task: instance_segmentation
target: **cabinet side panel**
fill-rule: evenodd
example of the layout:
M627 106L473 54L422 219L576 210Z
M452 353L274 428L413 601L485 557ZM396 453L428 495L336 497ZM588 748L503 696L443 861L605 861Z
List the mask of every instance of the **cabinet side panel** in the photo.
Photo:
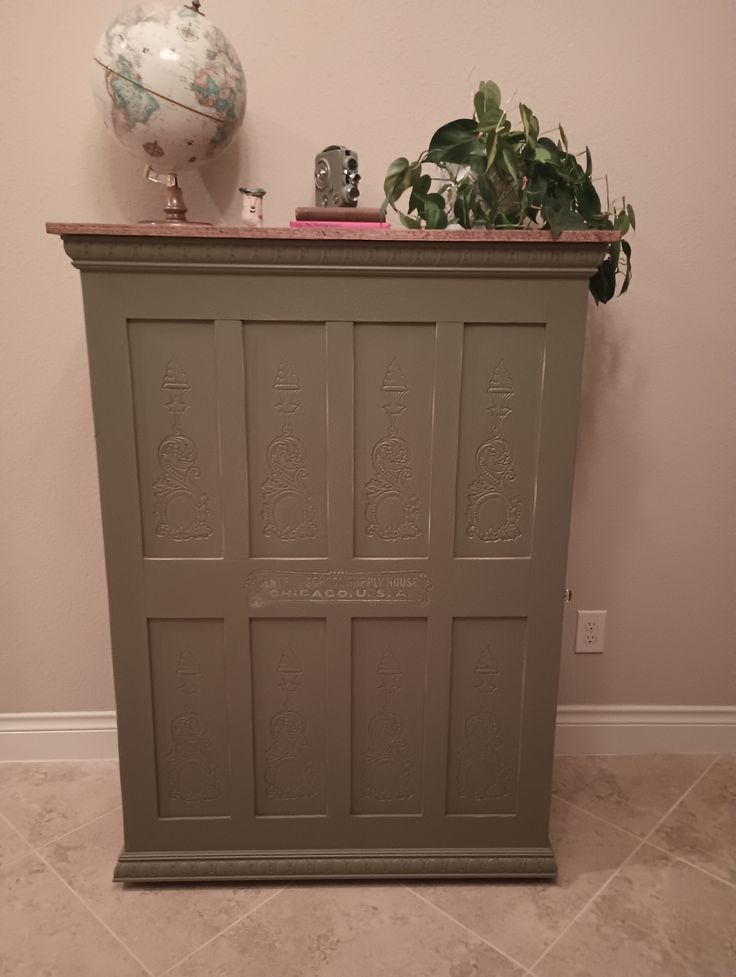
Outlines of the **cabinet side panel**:
M447 785L447 814L503 814L515 812L517 796L526 621L512 618L461 618L453 621L453 638Z
M457 556L486 557L529 556L531 545L538 447L539 412L544 358L544 326L538 325L471 324L465 326L464 332L458 463L455 550Z
M220 457L213 324L205 322L178 322L166 320L133 320L128 325L144 555L148 557L212 557L222 555L220 483Z
M327 494L326 461L327 457L326 342L324 324L249 322L244 328L251 555L259 557L325 557L327 553Z
M151 619L148 623L151 681L154 718L156 763L159 817L200 818L230 816L229 757L224 634L223 621L211 619Z
M262 816L326 814L326 623L325 619L260 618L250 620L252 670L254 765L256 814Z
M352 627L352 813L357 814L419 814L422 810L422 766L425 688L426 684L426 619L386 619L353 619Z
M429 505L435 342L435 324L382 324L363 323L355 326L354 364L355 400L355 522L354 535L355 555L359 557L391 557L426 556L428 551Z

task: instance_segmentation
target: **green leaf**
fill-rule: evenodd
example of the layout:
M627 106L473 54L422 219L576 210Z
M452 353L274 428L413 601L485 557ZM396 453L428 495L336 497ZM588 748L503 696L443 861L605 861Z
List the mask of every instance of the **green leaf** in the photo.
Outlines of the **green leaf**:
M468 155L475 154L485 154L485 149L477 137L477 122L472 119L458 119L443 126L434 133L429 145L428 158L433 162L443 161L447 162L466 163Z
M493 106L500 107L501 99L501 93L499 87L492 80L480 83L474 99L474 104L479 118Z
M440 229L446 227L448 222L444 199L438 195L428 195L425 202L426 220L426 227L432 229Z
M592 175L592 159L590 151L587 145L585 150L586 154L586 159L585 176L589 179Z
M498 204L498 197L495 189L491 181L484 177L477 181L476 185L478 194L487 207L491 218L495 216Z
M520 175L517 157L513 150L505 141L501 148L501 159L504 167L517 185L520 180Z
M547 197L543 203L541 210L542 216L556 238L565 230L574 229L584 229L589 226L582 215L570 209L565 200Z
M614 229L618 231L624 236L630 228L630 220L627 213L625 211L621 211L616 214L614 221Z
M626 210L632 229L636 231L636 222L634 210L632 206L628 203Z
M561 139L566 152L568 149L568 141L564 129L560 123L558 126Z
M521 102L519 106L522 122L524 135L529 146L533 148L536 146L537 138L539 134L539 124L537 119L526 105Z
M413 176L411 169L411 165L407 158L401 157L393 161L389 166L386 177L384 181L384 190L387 200L393 203L400 198L405 191L411 185Z
M493 167L497 154L499 143L498 135L494 132L490 138L488 144L485 165L485 171L486 173Z
M469 192L472 188L468 186L458 188L453 208L456 220L465 228L470 228L472 221L472 215L470 201L471 194Z
M631 246L628 241L622 240L620 243L622 251L626 257L626 269L623 283L620 294L623 295L628 289L632 278L631 251Z
M505 116L503 110L494 106L490 110L482 115L478 124L478 130L479 134L498 131L506 126Z
M504 116L503 110L498 106L489 103L478 115L478 132L487 132L496 130L499 126L499 124Z
M420 176L413 182L412 193L409 200L408 211L418 210L419 199L430 191L431 185L431 178L427 173Z
M409 217L408 215L399 212L399 217L401 222L403 226L412 229L420 229L422 225L421 221L417 219Z
M601 203L597 192L592 182L586 178L577 188L575 194L581 214L587 219L590 219L601 213Z
M602 261L590 281L589 288L596 302L605 304L615 295L615 269L607 255Z

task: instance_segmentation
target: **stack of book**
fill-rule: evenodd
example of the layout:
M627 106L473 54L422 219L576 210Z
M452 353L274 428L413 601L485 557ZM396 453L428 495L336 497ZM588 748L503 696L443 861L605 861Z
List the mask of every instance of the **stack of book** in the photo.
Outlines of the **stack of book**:
M382 220L380 208L358 207L297 207L295 213L296 219L290 222L290 228L347 228L356 230L375 229L390 229L390 224Z

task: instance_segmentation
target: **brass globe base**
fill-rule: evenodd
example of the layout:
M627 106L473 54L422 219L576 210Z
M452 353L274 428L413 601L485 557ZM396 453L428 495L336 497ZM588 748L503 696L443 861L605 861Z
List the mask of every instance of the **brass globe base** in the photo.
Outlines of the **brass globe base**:
M176 174L158 174L149 166L144 173L147 179L165 186L166 198L164 209L164 218L156 220L142 220L138 222L151 226L179 226L188 225L213 226L208 222L198 222L190 221L186 218L187 208L184 202L183 190L179 184Z

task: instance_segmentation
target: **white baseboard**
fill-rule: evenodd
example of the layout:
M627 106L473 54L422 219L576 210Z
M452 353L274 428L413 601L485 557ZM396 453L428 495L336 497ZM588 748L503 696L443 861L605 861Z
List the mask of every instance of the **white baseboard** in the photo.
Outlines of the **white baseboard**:
M559 754L709 753L736 753L736 707L690 706L589 706L570 705L558 707L555 751ZM25 761L111 759L117 757L117 741L115 712L29 713L0 714L0 761Z
M558 707L555 754L707 753L736 753L736 706L699 706L619 705L601 706L562 705Z
M0 714L0 761L88 760L117 758L116 714L112 711L102 712L24 713Z

